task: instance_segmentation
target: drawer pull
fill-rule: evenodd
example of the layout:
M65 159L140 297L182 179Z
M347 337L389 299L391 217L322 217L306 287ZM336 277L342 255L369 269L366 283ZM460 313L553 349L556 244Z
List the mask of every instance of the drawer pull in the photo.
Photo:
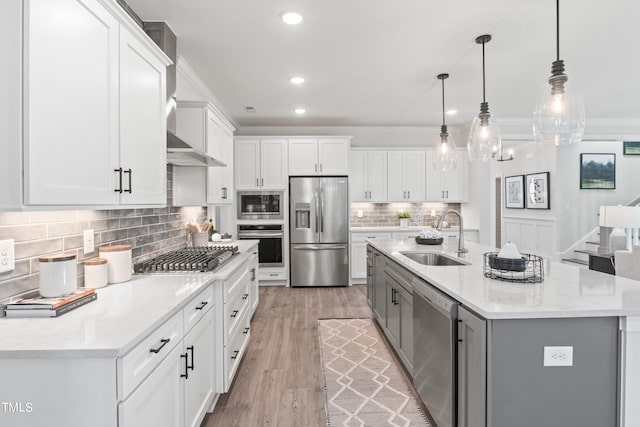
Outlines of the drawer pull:
M249 294L245 293L245 295L244 293L242 299L245 300L248 298Z
M239 354L239 350L235 350L234 353L233 357L232 355L231 358L232 359L236 359Z
M249 327L246 327L243 332L243 334L248 334L248 333L250 329Z
M192 345L187 347L187 350L190 351L191 355L191 362L190 366L189 364L186 365L188 369L194 370L194 346Z
M269 276L272 277L276 277L280 274L276 273L270 273Z
M233 310L232 314L230 316L231 318L235 318L237 315L239 311L237 310Z
M183 357L185 361L184 365L185 369L184 374L181 374L180 377L183 378L188 379L188 367L189 369L188 362L188 353L187 353L179 355L182 359Z
M197 310L202 310L208 303L208 301L203 301L202 300L201 305L200 305L195 308Z
M150 352L158 354L162 349L170 340L171 339L162 339L160 340L161 344L159 347L150 349Z

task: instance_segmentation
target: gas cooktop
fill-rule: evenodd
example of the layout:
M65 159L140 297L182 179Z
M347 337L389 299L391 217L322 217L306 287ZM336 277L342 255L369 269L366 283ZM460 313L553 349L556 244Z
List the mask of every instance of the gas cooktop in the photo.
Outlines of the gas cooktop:
M192 272L211 272L221 267L230 260L234 255L238 254L238 246L230 245L217 245L213 246L191 247L185 248L170 252L136 264L134 266L134 272L139 273Z

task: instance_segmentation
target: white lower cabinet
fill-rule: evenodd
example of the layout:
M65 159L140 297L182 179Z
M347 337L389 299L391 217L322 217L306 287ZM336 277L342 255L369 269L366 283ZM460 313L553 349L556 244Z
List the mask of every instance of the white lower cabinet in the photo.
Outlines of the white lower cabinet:
M215 378L215 357L214 310L211 301L212 289L211 285L195 298L182 310L119 361L124 394L131 386L136 389L118 405L119 427L148 427L163 426L194 427L200 425L213 399ZM152 372L138 384L130 379L140 372L145 372L149 366L153 368ZM185 326L185 334L171 340L170 335L176 330L175 325ZM167 353L166 357L162 359L162 353Z
M366 250L366 239L383 238L391 238L391 233L386 232L357 232L351 231L351 247L350 266L352 283L364 283L367 275Z
M132 395L118 405L118 427L140 427L171 426L180 427L184 426L184 408L183 401L184 397L183 380L181 376L184 371L184 364L181 358L182 347L177 345L158 366L154 372L140 386Z

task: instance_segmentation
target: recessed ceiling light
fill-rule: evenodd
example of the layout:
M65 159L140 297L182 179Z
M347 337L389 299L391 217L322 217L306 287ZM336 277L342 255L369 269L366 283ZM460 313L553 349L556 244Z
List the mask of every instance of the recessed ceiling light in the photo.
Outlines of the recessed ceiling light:
M458 112L458 111L454 109L450 109L446 111L446 114L450 116L456 115Z
M306 113L306 110L303 108L298 108L294 110L295 113L299 115L302 115Z
M249 113L255 113L256 111L257 110L253 107L251 106L247 106L243 108L245 109L244 110Z
M281 17L282 21L290 25L296 25L302 22L303 18L302 17L299 13L291 11L289 11L281 13L280 17Z
M303 83L304 83L305 79L303 77L299 76L294 76L289 79L289 80L292 84L299 85Z

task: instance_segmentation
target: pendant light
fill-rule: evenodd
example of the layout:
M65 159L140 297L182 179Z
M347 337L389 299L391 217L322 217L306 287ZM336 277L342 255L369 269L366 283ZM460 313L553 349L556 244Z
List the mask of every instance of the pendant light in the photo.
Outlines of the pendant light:
M472 161L480 160L485 161L495 157L499 154L502 159L501 146L501 137L499 128L495 120L491 120L491 115L489 112L489 106L486 100L485 75L485 44L491 40L491 35L486 34L479 36L475 39L476 43L482 45L482 89L483 99L480 108L480 112L474 119L472 123L467 146L469 158Z
M442 115L443 119L439 138L439 142L436 146L433 161L433 165L434 169L444 171L455 169L457 164L455 149L455 142L452 135L449 134L445 120L445 105L444 84L444 80L448 78L450 74L442 73L437 76L438 79L442 81Z
M580 94L573 89L569 78L565 73L564 61L560 59L559 26L559 0L556 0L556 59L552 64L551 75L545 84L534 113L534 119L533 130L536 141L540 144L548 142L557 145L574 144L581 141L584 133L585 119L584 105Z

